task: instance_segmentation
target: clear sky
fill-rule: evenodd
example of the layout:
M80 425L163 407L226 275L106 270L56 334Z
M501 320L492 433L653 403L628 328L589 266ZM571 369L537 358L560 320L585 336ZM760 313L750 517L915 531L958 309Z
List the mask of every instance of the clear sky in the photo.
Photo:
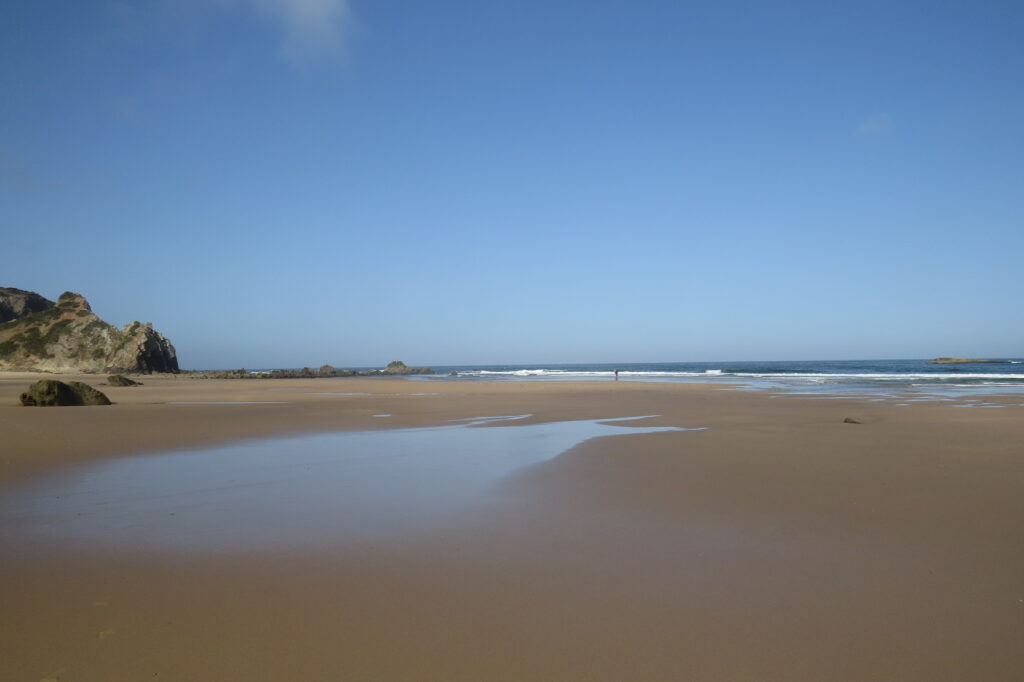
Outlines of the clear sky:
M0 5L0 283L56 297L67 289L83 292L100 316L113 323L151 321L176 344L182 367L378 366L394 359L425 364L1024 356L1024 2L877 2L281 0L4 0Z

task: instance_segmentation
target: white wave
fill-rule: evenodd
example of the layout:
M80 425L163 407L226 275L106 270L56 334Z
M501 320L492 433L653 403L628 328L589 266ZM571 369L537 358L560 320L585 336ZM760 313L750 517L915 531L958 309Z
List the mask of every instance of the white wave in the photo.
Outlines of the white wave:
M860 373L856 372L840 373L818 372L728 372L722 369L709 369L700 371L662 370L618 370L619 378L695 378L732 377L777 380L782 381L795 379L810 380L814 383L849 380L880 381L939 381L980 379L985 380L1016 380L1024 383L1024 373ZM466 370L459 373L463 376L525 377L572 378L605 377L615 376L614 370L580 370L534 368L509 370Z
M961 379L1015 379L1024 381L1024 374L992 374L934 373L907 374L901 373L749 373L737 372L733 376L741 377L779 379L793 378L856 379L891 380L924 380L933 379L938 380Z
M984 381L977 383L955 383L945 384L945 386L953 388L975 388L1008 387L1013 387L1018 388L1022 387L1022 383L1018 382L994 382ZM927 384L914 384L914 386L930 386Z
M461 375L472 376L538 376L568 374L561 370L539 369L526 369L499 371L489 370L471 370L459 372Z
M615 375L614 370L571 370L549 369L521 369L500 371L494 370L472 370L460 371L460 375L465 376L537 376L560 377L610 377ZM720 374L722 370L713 370L704 372L690 371L657 371L619 370L619 377L699 377Z

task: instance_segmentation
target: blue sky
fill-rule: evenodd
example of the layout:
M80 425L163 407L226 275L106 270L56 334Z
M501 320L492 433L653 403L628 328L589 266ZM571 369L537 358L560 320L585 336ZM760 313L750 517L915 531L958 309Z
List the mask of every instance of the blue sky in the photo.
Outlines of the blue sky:
M81 291L108 322L151 321L175 343L183 367L378 366L394 359L421 364L1024 356L1024 40L1024 4L1017 2L452 2L368 0L6 0L0 10L0 283L55 296L68 289Z

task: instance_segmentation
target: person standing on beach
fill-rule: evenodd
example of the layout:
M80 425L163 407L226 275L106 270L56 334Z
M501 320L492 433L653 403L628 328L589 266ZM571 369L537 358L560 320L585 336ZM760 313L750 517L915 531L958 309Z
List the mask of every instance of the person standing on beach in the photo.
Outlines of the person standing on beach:
M614 370L615 380L618 381L619 377L619 370L617 369Z

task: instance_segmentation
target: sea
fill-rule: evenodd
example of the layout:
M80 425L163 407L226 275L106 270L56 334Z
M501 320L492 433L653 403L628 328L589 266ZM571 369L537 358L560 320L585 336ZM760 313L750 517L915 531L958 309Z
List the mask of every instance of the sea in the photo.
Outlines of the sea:
M574 364L480 365L434 366L435 374L412 377L421 381L447 380L464 381L546 381L557 380L612 381L617 380L637 382L682 382L730 385L739 389L842 395L961 397L972 395L1017 394L1024 396L1024 359L1015 358L981 363L933 364L926 360L759 361Z

